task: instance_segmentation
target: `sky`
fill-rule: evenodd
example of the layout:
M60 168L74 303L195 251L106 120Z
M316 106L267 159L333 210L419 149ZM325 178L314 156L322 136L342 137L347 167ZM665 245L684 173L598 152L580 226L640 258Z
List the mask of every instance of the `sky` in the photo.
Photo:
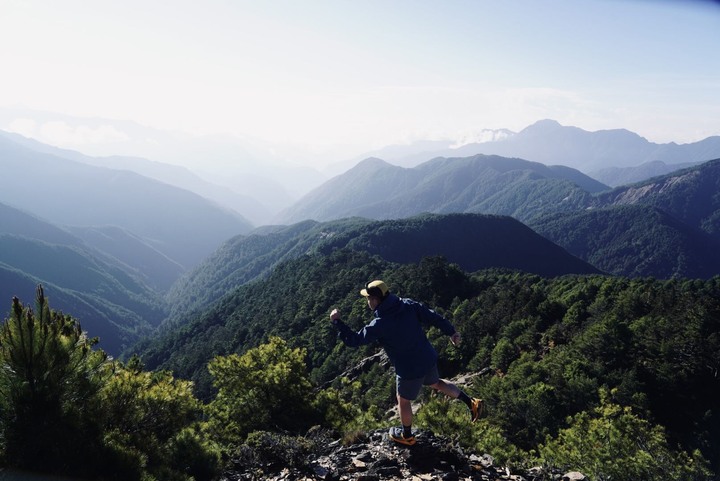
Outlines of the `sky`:
M345 149L350 154L414 140L454 138L484 129L507 129L518 131L539 120L550 119L590 131L625 128L657 143L690 143L720 133L720 2L691 0L217 0L0 0L0 107L17 113L3 117L0 127L80 151L122 140L129 134L113 123L44 123L31 112L52 112L76 118L125 120L156 129L181 132L195 136L225 134L307 146L312 149Z

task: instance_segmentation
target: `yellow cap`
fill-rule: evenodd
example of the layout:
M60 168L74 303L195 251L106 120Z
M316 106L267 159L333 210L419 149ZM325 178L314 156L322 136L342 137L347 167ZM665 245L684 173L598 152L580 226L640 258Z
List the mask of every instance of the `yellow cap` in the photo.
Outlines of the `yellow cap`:
M377 297L384 298L389 292L387 285L381 280L375 280L367 283L365 289L360 290L360 294L365 297Z

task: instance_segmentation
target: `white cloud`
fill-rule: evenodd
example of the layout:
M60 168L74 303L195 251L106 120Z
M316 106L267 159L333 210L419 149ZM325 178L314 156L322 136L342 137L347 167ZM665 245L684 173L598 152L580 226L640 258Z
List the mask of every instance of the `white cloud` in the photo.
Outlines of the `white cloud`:
M73 126L64 121L51 121L39 123L34 120L25 118L18 118L9 123L8 130L28 137L32 137L42 142L62 147L77 147L122 142L131 140L127 134L110 125L101 125L97 126L79 125Z
M7 125L7 130L11 132L17 133L26 137L34 137L36 132L36 128L37 124L34 120L26 118L19 118L10 122L8 126Z

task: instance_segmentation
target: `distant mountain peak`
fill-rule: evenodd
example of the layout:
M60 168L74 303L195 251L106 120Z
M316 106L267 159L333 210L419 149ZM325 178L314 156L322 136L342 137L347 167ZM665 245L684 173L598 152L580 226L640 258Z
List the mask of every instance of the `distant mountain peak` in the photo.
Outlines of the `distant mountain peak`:
M398 167L382 159L375 157L369 157L359 162L356 166L349 170L355 172L365 172L372 171L372 172L390 167Z
M590 133L577 127L567 126L562 125L558 121L550 119L545 119L535 122L522 130L513 138L518 139L536 138L538 136L548 136L548 139L551 139L566 132L581 133Z
M558 121L551 119L542 119L527 127L526 129L531 128L559 128L564 127Z

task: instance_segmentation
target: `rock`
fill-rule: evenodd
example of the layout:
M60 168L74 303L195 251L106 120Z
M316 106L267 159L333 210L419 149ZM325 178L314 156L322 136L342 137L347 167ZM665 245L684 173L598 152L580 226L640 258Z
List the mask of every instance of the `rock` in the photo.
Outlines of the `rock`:
M585 475L579 472L568 472L562 476L562 481L586 481L587 479Z
M470 463L474 465L479 465L484 468L488 468L493 466L494 462L494 458L488 454L483 454L481 457L475 454L471 454L469 458Z
M319 479L324 480L327 478L330 473L330 470L323 466L319 465L312 465L313 474Z
M264 459L265 452L245 446L239 452L243 456L234 460L232 470L223 474L222 481L261 480L277 481L292 480L352 481L397 481L401 480L424 481L434 480L455 481L544 481L550 479L561 479L559 472L534 468L525 473L511 473L507 468L496 466L492 456L485 454L467 453L454 442L428 431L420 430L416 432L417 443L412 446L399 445L390 440L385 429L367 432L352 438L355 442L347 446L330 438L330 433L317 430L301 438L286 437L285 444L295 439L310 447L304 452L304 458L293 455L284 466L277 462L280 454L276 453L274 459ZM570 481L586 481L585 476L574 477L574 473L567 473L562 479Z

